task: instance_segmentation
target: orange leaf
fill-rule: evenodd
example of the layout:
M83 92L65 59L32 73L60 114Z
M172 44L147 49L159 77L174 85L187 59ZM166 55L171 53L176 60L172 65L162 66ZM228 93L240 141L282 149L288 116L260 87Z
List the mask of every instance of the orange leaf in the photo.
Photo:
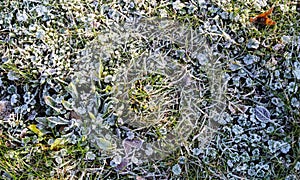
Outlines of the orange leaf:
M271 8L267 11L261 14L260 14L253 18L250 18L250 22L255 23L266 25L275 25L276 23L276 22L267 17L267 16L271 14L274 8L273 6L272 8Z

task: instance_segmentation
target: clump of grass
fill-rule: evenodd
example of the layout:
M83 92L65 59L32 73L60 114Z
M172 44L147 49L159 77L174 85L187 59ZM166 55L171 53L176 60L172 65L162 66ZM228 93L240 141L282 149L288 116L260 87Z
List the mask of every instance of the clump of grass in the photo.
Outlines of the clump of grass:
M73 110L82 116L83 121L81 128L92 145L107 151L107 156L111 158L112 166L118 169L126 168L132 163L137 165L152 160L161 160L180 147L190 148L194 141L208 142L213 135L211 131L217 127L215 115L224 107L213 108L221 102L222 90L216 86L221 86L222 70L218 64L218 60L205 44L205 38L198 34L197 30L193 30L187 25L182 25L166 19L148 19L126 24L106 33L99 35L99 39L88 46L84 53L84 57L78 65L78 69L73 82L69 87L75 103ZM205 135L201 134L205 128ZM123 49L122 54L118 49ZM83 108L83 103L88 108ZM102 95L103 91L107 95ZM113 130L117 131L116 135Z

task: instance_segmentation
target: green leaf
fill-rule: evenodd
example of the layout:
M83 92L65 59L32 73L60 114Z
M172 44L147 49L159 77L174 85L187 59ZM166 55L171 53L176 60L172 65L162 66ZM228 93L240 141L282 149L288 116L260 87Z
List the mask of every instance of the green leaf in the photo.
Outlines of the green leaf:
M103 73L104 67L103 66L101 58L99 61L99 68L98 77L100 80L102 76L103 78Z
M65 141L65 140L61 138L58 138L54 140L53 144L52 145L51 143L50 150L56 150L60 148L64 145Z
M90 112L87 113L89 113L89 117L93 120L96 120L96 118L94 114Z
M35 124L32 124L28 126L28 129L32 131L33 132L38 135L38 137L44 136L43 135L43 133L37 128Z

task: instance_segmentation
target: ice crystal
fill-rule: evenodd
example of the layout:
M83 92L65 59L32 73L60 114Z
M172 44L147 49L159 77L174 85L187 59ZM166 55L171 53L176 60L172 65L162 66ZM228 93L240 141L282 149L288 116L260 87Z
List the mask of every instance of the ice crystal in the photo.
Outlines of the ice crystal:
M181 167L177 164L175 164L172 168L172 172L176 175L180 175L181 173Z
M250 39L247 44L247 47L251 49L257 49L259 47L260 43L258 40L254 39Z
M295 166L294 168L298 171L300 171L300 161L298 161Z
M46 7L42 5L38 6L37 6L35 10L36 10L38 18L39 17L45 15L48 11L47 7Z
M250 65L254 63L255 62L257 62L261 59L259 57L254 55L248 55L250 54L246 55L243 59L243 60L246 65Z
M21 12L17 13L17 20L20 22L26 22L28 18L27 14L25 12L21 13L19 13Z
M180 10L186 6L184 4L179 1L181 0L176 0L176 1L172 3L173 9L178 10Z
M244 130L241 126L237 125L234 125L232 128L232 132L236 134L241 134L245 131Z
M94 153L89 151L89 152L86 153L86 159L89 160L93 160L97 157L96 156Z
M202 151L198 148L194 148L192 149L193 155L198 156L201 152Z

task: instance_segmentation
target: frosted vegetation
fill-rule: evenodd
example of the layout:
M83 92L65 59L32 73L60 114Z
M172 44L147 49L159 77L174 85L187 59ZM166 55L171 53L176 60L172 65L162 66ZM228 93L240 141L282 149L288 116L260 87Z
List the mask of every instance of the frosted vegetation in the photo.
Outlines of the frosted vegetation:
M292 2L253 0L243 2L229 1L137 1L115 1L109 2L88 0L64 1L0 1L0 54L0 174L2 179L140 179L300 179L299 109L300 105L299 83L300 77L300 22L296 4ZM277 24L270 26L250 23L249 19L275 6L273 12L269 17Z

